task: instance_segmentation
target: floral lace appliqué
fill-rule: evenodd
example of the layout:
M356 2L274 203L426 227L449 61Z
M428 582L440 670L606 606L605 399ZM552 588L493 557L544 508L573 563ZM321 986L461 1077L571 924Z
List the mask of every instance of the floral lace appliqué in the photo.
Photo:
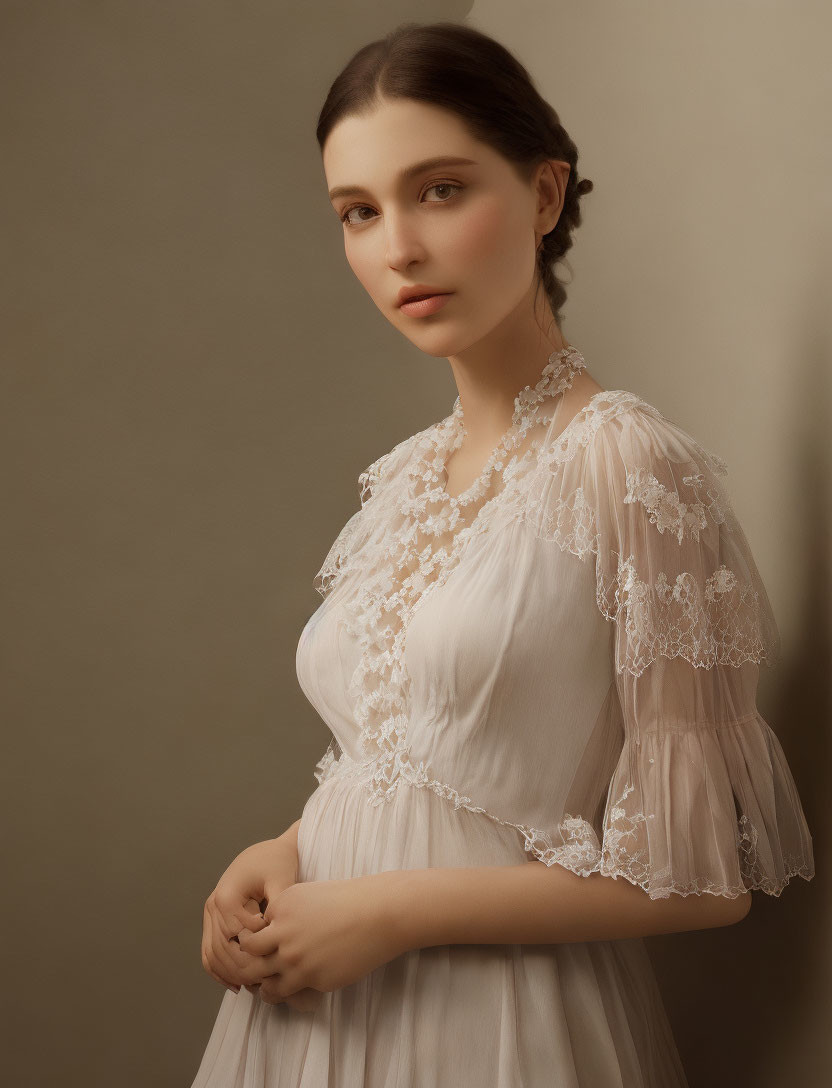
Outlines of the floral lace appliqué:
M750 582L740 582L735 573L723 564L702 582L692 574L684 571L671 581L664 572L659 572L652 584L638 577L635 559L632 555L619 564L616 583L606 592L599 590L599 603L605 614L619 622L622 635L617 664L620 670L626 669L638 677L659 655L668 658L683 657L696 667L710 668L719 665L739 666L748 661L759 663L776 649L764 636L760 595Z
M660 534L669 531L676 535L680 544L686 532L698 542L699 531L705 529L707 524L705 504L699 499L690 503L683 502L677 491L671 491L661 483L646 469L641 467L632 472L627 472L627 490L623 499L624 503L642 502L649 514L650 522L656 525ZM703 479L701 475L697 477L690 476L683 478L693 486Z
M450 454L459 447L466 433L459 397L450 416L381 457L359 476L362 504L355 523L333 547L316 584L328 594L357 560L348 553L384 491L384 501L392 510L381 539L361 557L360 578L345 603L343 623L360 647L360 659L349 683L363 756L358 764L366 770L372 805L391 800L402 781L432 781L428 767L412 765L407 739L411 687L403 649L414 611L451 575L472 539L489 529L489 510L504 502L509 505L511 492L534 466L537 448L534 444L521 456L520 451L533 429L544 430L554 415L557 396L568 388L585 364L579 351L573 347L552 354L535 387L528 385L516 396L512 424L470 487L456 497L445 491L445 465ZM320 761L321 780L326 780L343 760L332 757ZM390 472L393 464L403 465L403 472Z

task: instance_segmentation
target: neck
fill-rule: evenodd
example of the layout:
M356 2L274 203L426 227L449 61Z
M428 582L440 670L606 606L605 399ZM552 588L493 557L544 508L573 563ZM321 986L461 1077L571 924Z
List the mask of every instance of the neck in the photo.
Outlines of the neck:
M491 436L504 432L511 422L516 395L527 385L533 386L538 382L551 354L570 346L555 323L547 303L533 312L530 305L519 307L484 338L463 351L449 358L465 420L467 434L474 444L488 443Z

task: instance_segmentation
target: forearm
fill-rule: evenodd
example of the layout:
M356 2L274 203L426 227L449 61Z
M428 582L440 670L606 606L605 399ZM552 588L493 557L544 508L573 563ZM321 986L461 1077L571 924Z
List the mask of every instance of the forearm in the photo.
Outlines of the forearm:
M298 844L298 834L301 821L299 818L284 832L273 841L284 844L289 851L294 851L295 855L297 854Z
M741 920L750 905L750 894L735 900L709 894L682 896L653 900L640 888L621 877L614 879L596 872L585 878L557 864L548 867L537 860L513 866L403 870L378 874L385 882L387 917L403 949L452 944L487 943L525 943L540 944L619 939L726 925Z
M298 857L298 835L301 822L299 818L284 832L272 841L275 851L276 865L291 876L293 882L297 881Z
M236 869L242 867L253 875L264 879L268 877L276 878L287 886L297 882L298 870L298 831L301 820L297 820L282 834L274 838L255 843L244 849L234 862Z

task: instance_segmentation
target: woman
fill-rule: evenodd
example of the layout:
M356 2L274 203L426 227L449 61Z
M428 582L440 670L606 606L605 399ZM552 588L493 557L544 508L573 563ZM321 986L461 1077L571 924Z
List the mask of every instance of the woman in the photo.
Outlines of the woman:
M753 558L725 494L723 462L634 393L601 389L561 330L565 293L552 268L568 251L590 181L578 179L576 147L516 59L495 41L464 25L406 25L360 51L333 84L317 133L334 213L342 220L347 260L383 315L427 355L448 358L460 393L449 416L397 444L360 475L361 507L344 526L315 579L324 601L301 633L297 656L298 681L334 734L301 819L278 839L254 845L231 864L206 904L202 963L228 988L194 1086L452 1085L456 1088L671 1086L687 1084L642 936L735 924L749 912L752 888L778 896L791 877L814 875L811 836L780 743L755 706L758 670L776 651L777 631Z

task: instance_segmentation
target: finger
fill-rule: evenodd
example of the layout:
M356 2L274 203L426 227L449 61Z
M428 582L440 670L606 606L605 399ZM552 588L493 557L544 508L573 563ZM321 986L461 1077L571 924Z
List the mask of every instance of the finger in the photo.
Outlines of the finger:
M236 994L240 990L220 975L216 970L212 958L212 950L211 946L213 934L210 912L206 908L204 912L203 925L203 931L201 945L201 958L203 967L209 975L222 985L229 989Z
M269 955L278 951L279 945L276 927L269 924L257 933L241 931L239 943L241 949L252 955L263 956Z
M238 985L260 981L262 977L275 973L279 966L276 960L277 955L276 951L259 954L253 954L241 948L238 934L230 935L224 925L224 921L215 901L209 900L207 907L208 923L212 930L211 948L209 958L213 957L212 965L218 973L228 978L234 985ZM241 929L244 941L250 939L255 935Z
M208 909L214 921L214 926L226 941L231 940L247 922L242 916L238 919L235 912L236 908L233 904L224 904L217 896L208 902Z
M268 923L260 914L254 915L250 914L243 910L239 910L226 917L225 922L225 926L227 930L238 936L243 931L258 932L267 927Z
M242 905L242 910L235 912L235 917L243 921L245 928L253 932L257 931L267 924L261 912L259 902L254 899L250 899Z
M258 900L250 899L243 905L244 916L247 920L248 927L253 929L256 924L265 922Z
M218 901L215 906L222 921L222 929L228 939L238 936L242 929L247 929L256 932L263 928L267 924L259 911L259 906L256 900L250 899L247 904L253 904L254 911L248 905L233 903L224 905Z
M212 947L217 958L216 969L236 985L259 983L263 977L273 974L278 968L277 953L264 956L251 954L244 950L234 941L225 941L221 935Z
M223 920L223 928L226 937L230 938L238 934L240 929L260 929L262 922L259 903L256 899L250 898L242 900L227 892L214 895L212 905Z
M201 958L203 967L208 974L216 981L237 995L239 991L239 987L235 987L224 979L212 968L208 955L208 944L204 939L201 949Z
M237 944L227 940L223 934L221 926L214 912L210 910L208 919L209 933L208 950L207 954L210 967L218 974L237 988L249 979L243 976L243 970L250 961L245 958L246 954L241 952Z
M218 947L215 946L216 954L223 970L235 984L240 985L252 981L256 981L251 970L258 961L242 950L235 940L225 941L220 934L218 941Z
M211 968L204 953L203 952L202 959L203 966L207 973L217 982L236 995L239 991L239 987L235 987L228 982L214 971Z

